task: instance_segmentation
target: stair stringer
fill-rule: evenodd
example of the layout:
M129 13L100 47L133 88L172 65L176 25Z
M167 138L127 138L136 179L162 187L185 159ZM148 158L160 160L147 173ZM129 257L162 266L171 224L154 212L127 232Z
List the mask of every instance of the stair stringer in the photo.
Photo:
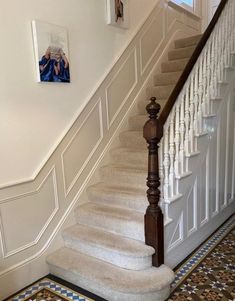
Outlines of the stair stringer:
M166 264L171 267L175 267L197 247L220 225L235 211L235 196L234 192L235 180L235 112L234 108L235 104L235 97L233 88L233 84L235 80L235 73L231 71L227 73L229 80L226 86L220 89L220 94L217 100L212 100L215 116L208 117L204 119L204 129L208 133L198 137L197 140L199 153L198 155L187 158L188 169L192 173L181 179L177 180L180 194L183 196L169 204L165 204L168 217L172 222L165 226L165 246ZM175 235L178 231L179 235Z

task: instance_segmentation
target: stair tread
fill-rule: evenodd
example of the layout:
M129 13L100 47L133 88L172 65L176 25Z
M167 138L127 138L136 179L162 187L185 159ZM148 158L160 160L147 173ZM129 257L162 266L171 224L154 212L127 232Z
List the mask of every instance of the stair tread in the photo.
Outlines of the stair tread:
M143 242L112 233L92 227L81 225L80 224L68 228L64 231L63 236L75 240L80 240L84 241L89 244L97 245L103 249L107 249L113 253L120 253L127 256L136 257L151 256L155 252L153 248L144 244Z
M142 213L137 212L137 211L124 208L121 208L113 206L108 206L100 204L96 204L92 202L89 202L77 207L75 210L75 214L81 214L85 213L94 214L102 217L111 218L118 220L122 220L143 224L144 217Z
M81 281L78 283L83 283L83 281L94 283L101 289L102 287L109 288L116 291L130 293L147 293L160 290L169 285L174 279L174 274L169 268L164 265L158 268L152 267L144 270L138 271L129 270L121 268L78 252L68 248L64 247L53 253L47 257L47 262L53 266L63 270L64 272L68 271L74 275L76 275L76 280Z

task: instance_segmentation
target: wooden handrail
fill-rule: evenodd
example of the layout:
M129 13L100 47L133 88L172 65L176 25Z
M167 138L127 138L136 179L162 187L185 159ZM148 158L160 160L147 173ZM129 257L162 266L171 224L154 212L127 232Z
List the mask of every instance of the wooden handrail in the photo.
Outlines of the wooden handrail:
M198 44L194 52L180 78L169 98L159 118L158 116L160 109L160 105L156 103L156 98L152 96L150 104L147 105L146 109L149 115L149 120L145 123L143 135L147 142L149 151L148 164L148 168L147 187L148 185L147 195L149 203L145 216L145 240L146 244L151 246L156 250L152 260L153 266L157 267L164 263L164 220L161 208L159 205L160 199L160 185L158 155L158 150L160 141L163 136L163 127L176 101L192 70L211 34L228 0L222 0L213 18Z
M179 79L168 100L161 113L159 118L163 124L165 123L176 101L192 70L201 53L211 34L228 0L221 0L221 1L210 23L196 47L182 74Z

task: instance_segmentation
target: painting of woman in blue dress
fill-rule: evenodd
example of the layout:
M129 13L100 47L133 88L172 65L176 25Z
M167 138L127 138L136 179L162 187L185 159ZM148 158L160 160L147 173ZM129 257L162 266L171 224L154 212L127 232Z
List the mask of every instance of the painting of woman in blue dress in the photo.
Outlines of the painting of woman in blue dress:
M70 81L69 62L62 48L55 46L49 46L46 51L44 55L41 58L39 62L40 78L41 82L60 82L69 83Z

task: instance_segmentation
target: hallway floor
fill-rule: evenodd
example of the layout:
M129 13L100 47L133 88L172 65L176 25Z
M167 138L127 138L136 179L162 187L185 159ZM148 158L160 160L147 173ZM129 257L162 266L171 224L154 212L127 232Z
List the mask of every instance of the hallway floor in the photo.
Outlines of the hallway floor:
M175 270L176 276L175 281L172 285L172 292L168 301L218 301L235 300L235 215L234 215L225 223L187 259ZM84 290L55 277L49 275L41 280L4 301L81 301L102 301L105 300L92 294Z
M198 301L202 300L209 301L218 301L235 300L235 217L234 215L222 226L204 243L180 266L175 270L176 276L175 281L172 285L172 292L168 301Z

